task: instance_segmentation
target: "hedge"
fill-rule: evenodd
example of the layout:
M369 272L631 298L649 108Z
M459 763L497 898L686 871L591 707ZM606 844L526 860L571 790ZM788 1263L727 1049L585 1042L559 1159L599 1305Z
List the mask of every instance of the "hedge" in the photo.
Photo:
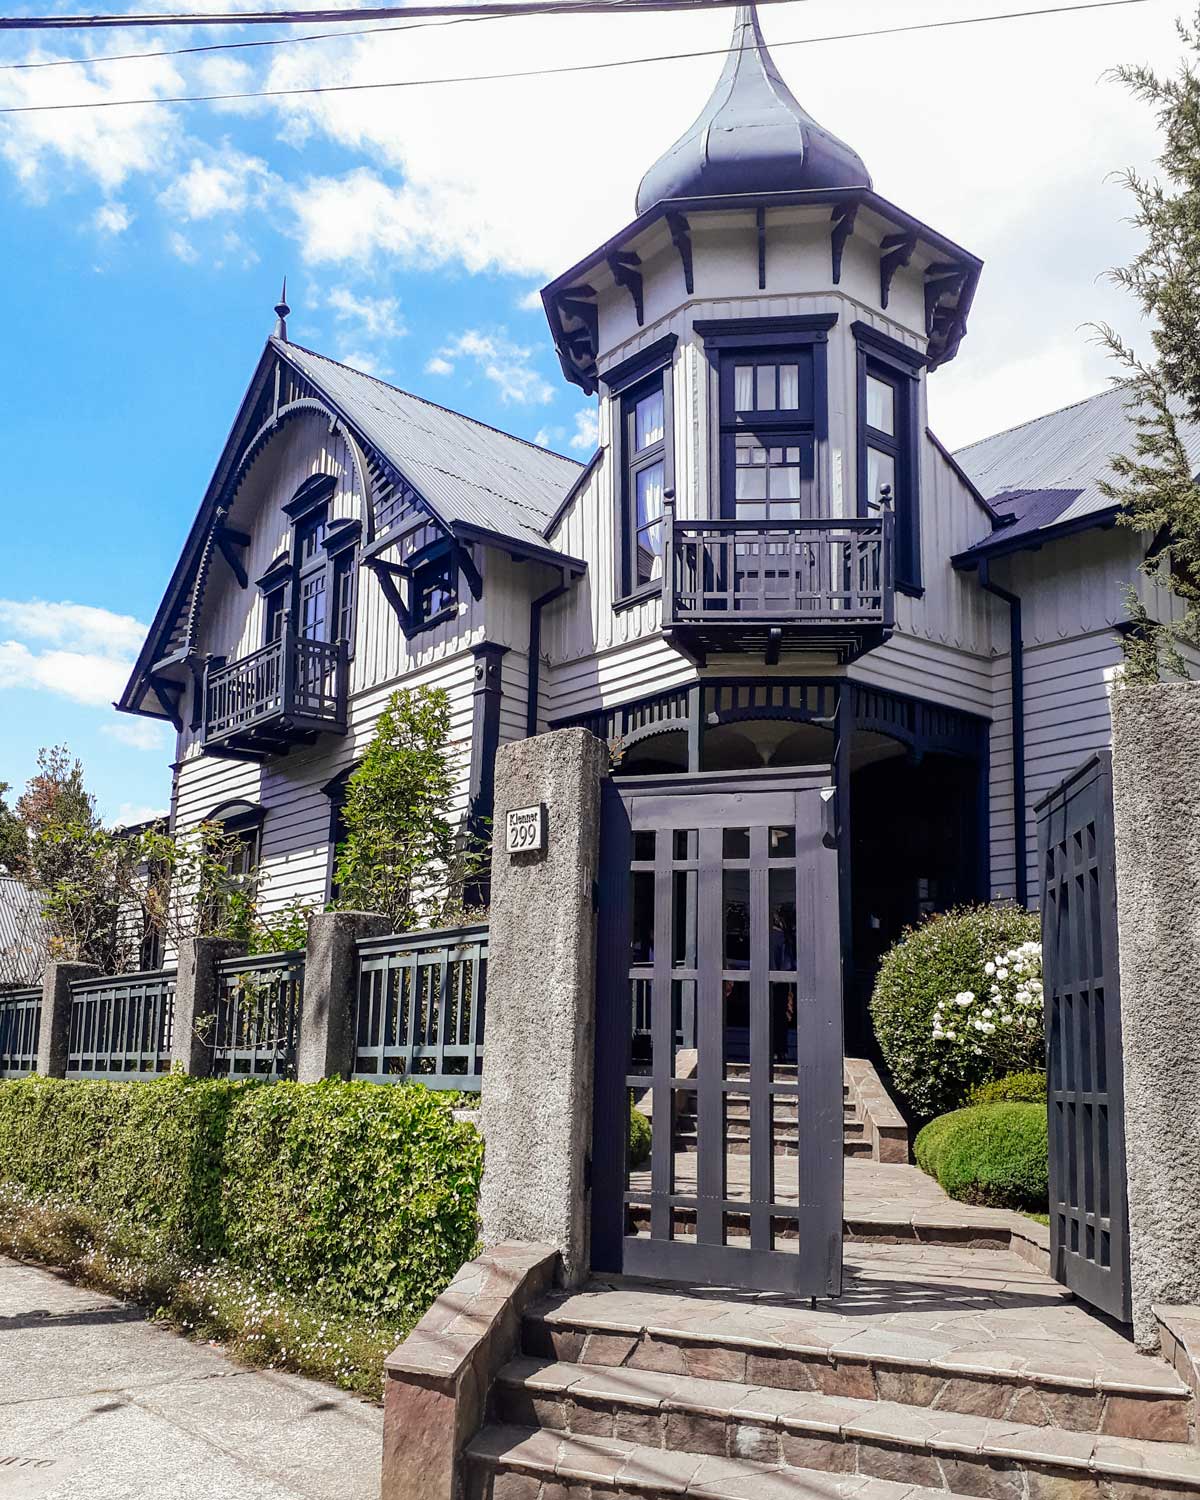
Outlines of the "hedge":
M651 1122L630 1100L629 1153L630 1166L636 1168L645 1164L650 1159L652 1144L652 1131Z
M1026 1071L1013 1074L979 1085L972 1090L968 1100L972 1104L1005 1102L1044 1103L1047 1098L1047 1080L1044 1071Z
M1026 1103L995 1103L968 1107L936 1118L919 1131L913 1146L918 1166L934 1177L951 1197L971 1203L1004 1208L1045 1211L1048 1200L1048 1156L1046 1105Z
M404 1319L428 1305L475 1250L483 1139L472 1125L455 1121L448 1104L417 1084L393 1087L332 1081L312 1085L188 1079L179 1075L144 1084L33 1079L0 1082L0 1185L80 1205L135 1234L144 1245L200 1263L220 1261L262 1277L291 1293L312 1296L332 1310Z
M1040 916L1011 905L961 908L934 916L909 932L883 956L870 1005L875 1035L895 1089L915 1117L926 1120L966 1103L971 1088L993 1077L993 1065L985 1058L978 1058L949 1047L939 1050L933 1039L935 1007L963 991L984 994L990 982L983 967L999 950L1040 937Z

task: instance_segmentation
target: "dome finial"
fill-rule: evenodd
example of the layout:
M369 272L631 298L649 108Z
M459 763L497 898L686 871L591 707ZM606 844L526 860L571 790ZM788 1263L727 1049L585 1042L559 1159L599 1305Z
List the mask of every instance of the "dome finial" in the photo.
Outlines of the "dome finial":
M274 309L277 319L274 336L286 343L288 338L286 320L291 310L287 303L286 284L286 275L284 275L280 299Z
M693 125L644 176L636 198L639 215L667 199L835 188L871 188L870 176L856 152L813 119L791 94L766 46L754 3L737 6L729 55L711 98Z

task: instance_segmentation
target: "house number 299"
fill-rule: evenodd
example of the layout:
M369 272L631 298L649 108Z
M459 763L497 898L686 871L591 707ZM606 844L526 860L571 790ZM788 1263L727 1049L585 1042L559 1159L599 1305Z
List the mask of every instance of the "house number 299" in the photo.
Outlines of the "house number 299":
M546 848L546 808L543 803L532 807L510 810L507 815L506 853L540 852Z

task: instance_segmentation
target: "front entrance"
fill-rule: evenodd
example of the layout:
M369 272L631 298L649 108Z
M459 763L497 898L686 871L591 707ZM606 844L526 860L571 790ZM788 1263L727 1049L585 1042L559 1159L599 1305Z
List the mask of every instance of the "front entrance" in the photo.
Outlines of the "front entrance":
M843 1089L836 799L826 770L672 778L616 778L607 785L602 838L593 1250L595 1269L691 1282L826 1296L841 1290ZM623 1148L629 1094L653 1117L653 1144L648 1162L632 1162Z

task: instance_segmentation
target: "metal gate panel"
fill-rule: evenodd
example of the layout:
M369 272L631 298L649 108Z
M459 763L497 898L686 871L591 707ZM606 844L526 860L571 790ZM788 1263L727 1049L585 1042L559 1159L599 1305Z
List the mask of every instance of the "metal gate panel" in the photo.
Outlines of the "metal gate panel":
M1115 865L1112 808L1111 756L1102 751L1091 758L1037 806L1042 883L1043 955L1049 1108L1051 1255L1054 1275L1084 1300L1125 1324L1131 1320Z
M598 1270L811 1295L836 1295L841 1289L842 1192L842 1057L837 860L828 772L626 779L606 787L602 856L594 1164L593 1263ZM624 1151L628 1090L652 1090L654 1135L649 1171L630 1171ZM784 1156L779 1137L797 1148Z

